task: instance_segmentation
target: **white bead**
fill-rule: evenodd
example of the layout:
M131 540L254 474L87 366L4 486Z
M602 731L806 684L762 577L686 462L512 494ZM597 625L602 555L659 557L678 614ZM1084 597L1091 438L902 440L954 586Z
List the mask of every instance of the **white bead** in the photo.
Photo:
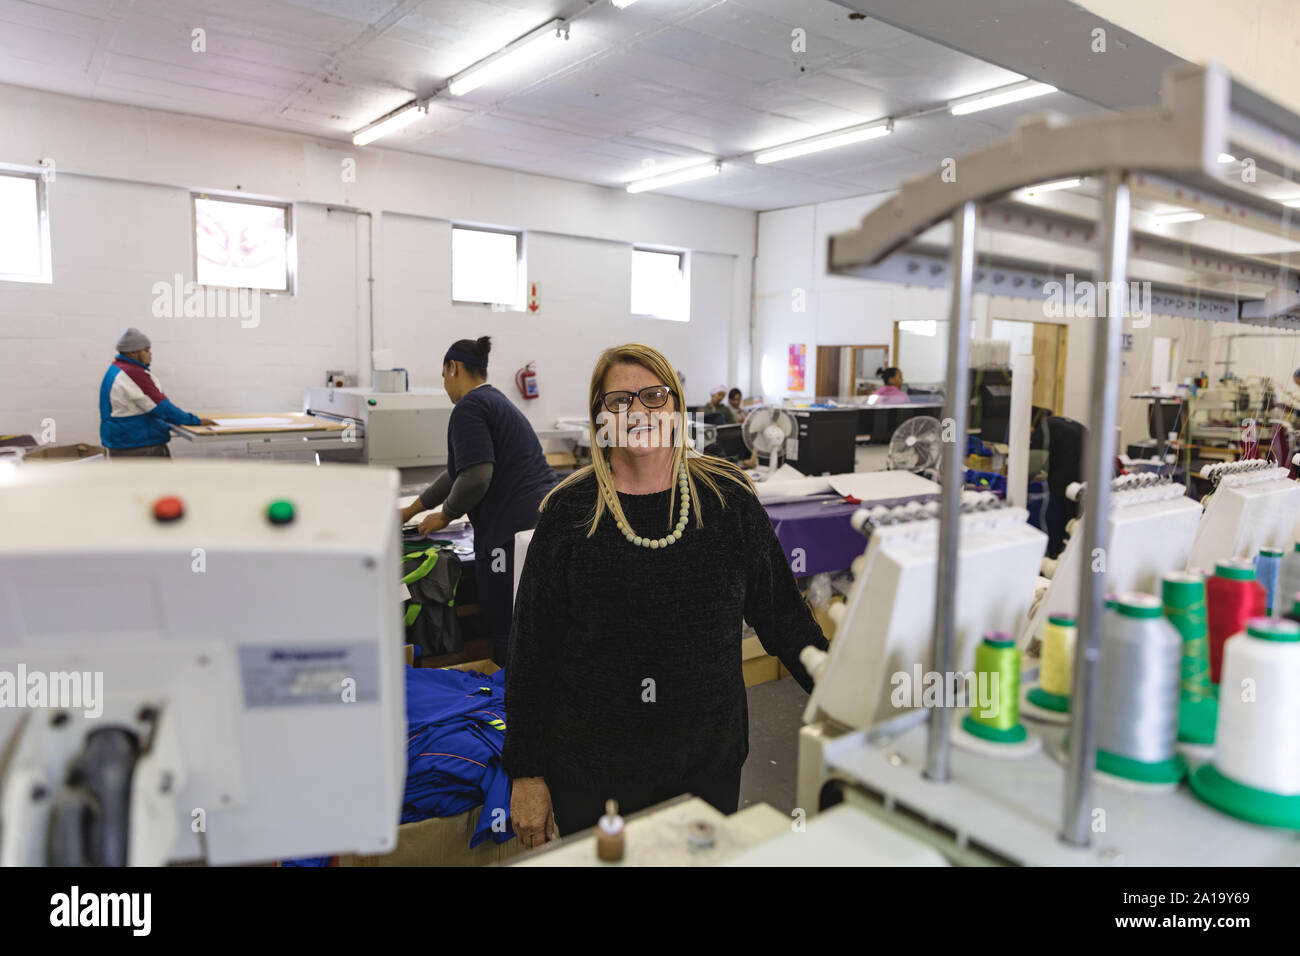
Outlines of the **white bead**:
M658 549L660 546L660 540L652 540L649 546L653 549Z

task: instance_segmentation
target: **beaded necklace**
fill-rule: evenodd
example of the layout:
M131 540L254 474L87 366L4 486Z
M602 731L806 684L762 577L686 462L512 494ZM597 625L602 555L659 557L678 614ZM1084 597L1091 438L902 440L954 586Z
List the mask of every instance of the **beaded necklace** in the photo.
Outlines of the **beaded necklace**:
M679 490L682 503L678 521L673 532L661 538L653 539L638 535L623 520L617 520L617 527L627 540L635 546L655 549L668 547L680 539L688 521L690 500L689 486L687 478L686 466L683 461L679 470ZM613 512L613 491L606 498Z

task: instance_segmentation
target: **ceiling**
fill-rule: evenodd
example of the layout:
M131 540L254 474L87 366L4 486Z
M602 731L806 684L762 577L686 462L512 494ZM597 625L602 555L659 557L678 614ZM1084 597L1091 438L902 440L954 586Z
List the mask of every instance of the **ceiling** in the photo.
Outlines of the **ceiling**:
M659 192L752 209L770 209L882 191L1011 130L1021 113L1050 110L1070 116L1121 103L1087 88L957 118L943 110L900 120L889 137L764 167L746 157L754 150L901 113L939 107L951 99L1014 82L1038 66L999 47L986 61L827 0L642 0L622 11L600 0L269 0L0 0L0 82L95 99L246 123L348 142L353 131L414 98L430 95L449 77L552 18L578 16L561 50L462 97L435 96L424 119L368 148L392 148L621 188L630 179L723 158L722 174ZM876 3L927 10L924 28L965 26L949 2ZM1009 30L1024 53L1041 59L1030 24ZM205 52L193 51L194 29L204 30ZM805 30L805 52L793 51L795 30Z

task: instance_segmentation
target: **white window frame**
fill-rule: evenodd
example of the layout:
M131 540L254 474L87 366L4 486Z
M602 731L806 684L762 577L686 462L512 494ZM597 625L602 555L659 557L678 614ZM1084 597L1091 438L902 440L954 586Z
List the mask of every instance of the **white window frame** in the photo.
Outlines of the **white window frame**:
M527 296L525 292L527 287L525 246L527 234L523 230L461 222L451 222L451 230L453 234L456 230L514 236L516 240L516 258L515 293L514 301L507 303L496 303L456 299L454 293L454 262L450 263L451 273L451 301L453 305L485 308L494 311L521 312L525 310Z
M40 248L40 264L38 272L29 274L0 272L0 281L52 284L52 259L46 172L42 170L4 164L0 164L0 175L35 180L36 186L37 210Z
M298 266L296 250L294 203L289 201L212 191L195 191L191 193L190 212L190 236L192 247L192 265L195 284L201 288L246 288L250 291L273 296L296 296ZM285 289L269 289L246 287L221 286L201 282L199 278L197 252L197 200L208 200L283 208L285 212L286 280Z
M683 313L679 316L669 316L631 311L632 317L669 321L690 322L690 256L688 250L641 245L634 245L630 254L633 258L637 252L642 252L676 256L678 260L678 270L681 277L683 298ZM634 289L629 288L629 308L632 308L631 300Z

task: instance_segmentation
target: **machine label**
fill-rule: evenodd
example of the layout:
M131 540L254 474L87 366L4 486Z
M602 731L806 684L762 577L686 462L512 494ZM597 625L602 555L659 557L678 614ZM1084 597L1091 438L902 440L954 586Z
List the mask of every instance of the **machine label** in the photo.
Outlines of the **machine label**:
M250 708L352 703L377 701L379 696L378 648L370 643L345 644L242 646L238 649L245 706Z

